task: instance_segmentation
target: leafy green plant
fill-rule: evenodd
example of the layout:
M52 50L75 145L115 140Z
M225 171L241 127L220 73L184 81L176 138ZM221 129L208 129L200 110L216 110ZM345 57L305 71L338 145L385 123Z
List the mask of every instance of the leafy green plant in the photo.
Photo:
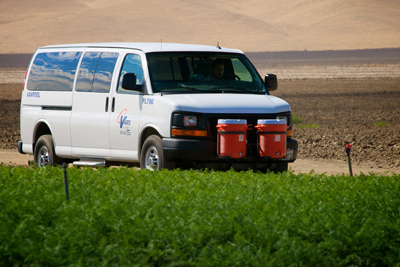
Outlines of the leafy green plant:
M303 119L293 112L292 113L292 122L295 124L300 123L304 120Z
M307 124L301 124L297 126L298 128L303 129L307 129L320 128L321 126L315 123L309 123Z
M314 173L294 175L291 171L278 174L273 173L196 171L142 171L126 168L79 169L75 167L68 169L70 200L66 201L63 186L63 173L61 168L54 167L40 168L4 167L0 165L0 262L0 266L37 265L63 266L74 265L95 266L99 265L146 266L286 266L295 264L313 266L383 265L392 266L399 263L400 247L398 241L400 221L399 175L386 176L362 175L356 177L319 175Z
M390 124L387 122L384 121L381 121L374 123L374 126L377 127L388 127Z

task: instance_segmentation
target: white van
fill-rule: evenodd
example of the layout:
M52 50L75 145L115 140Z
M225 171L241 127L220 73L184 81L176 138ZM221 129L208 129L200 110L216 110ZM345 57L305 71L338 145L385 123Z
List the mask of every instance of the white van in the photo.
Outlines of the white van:
M95 43L48 46L39 48L34 54L26 74L22 96L20 120L21 139L18 143L18 152L33 154L35 162L40 166L59 164L65 162L80 165L138 165L142 168L156 169L181 167L257 169L282 171L287 170L289 162L293 162L297 156L297 141L292 138L292 125L290 104L269 94L277 88L276 75L266 75L264 81L244 54L237 50L211 46L161 43ZM269 149L270 141L260 141L261 136L274 133L260 130L259 121L270 121L272 125L284 121L286 125L284 133L284 150L269 157L259 151ZM245 144L240 156L236 155L236 138ZM248 128L240 131L229 130L243 124Z

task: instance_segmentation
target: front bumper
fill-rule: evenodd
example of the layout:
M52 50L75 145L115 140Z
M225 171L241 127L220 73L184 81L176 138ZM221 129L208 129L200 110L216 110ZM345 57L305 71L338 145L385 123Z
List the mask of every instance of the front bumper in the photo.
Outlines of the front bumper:
M235 162L261 162L259 163L282 161L289 162L293 162L297 159L298 145L297 140L291 139L287 139L287 156L282 159L268 159L258 156L256 152L256 144L246 146L248 152L246 157L242 159L230 159L225 157L223 158L218 157L217 152L217 142L209 140L200 140L172 138L164 138L162 141L164 155L168 161L175 162L228 162L226 161Z

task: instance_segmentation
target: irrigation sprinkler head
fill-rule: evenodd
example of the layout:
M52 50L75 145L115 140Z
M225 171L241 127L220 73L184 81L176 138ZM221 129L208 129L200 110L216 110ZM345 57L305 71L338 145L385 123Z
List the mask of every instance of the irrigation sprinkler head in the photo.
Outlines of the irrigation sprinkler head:
M346 144L345 146L345 150L347 154L348 158L348 162L349 168L350 176L353 176L351 162L350 156L350 152L352 147L351 144Z
M352 146L351 144L346 144L345 146L345 150L347 154L348 155L349 155L351 150Z

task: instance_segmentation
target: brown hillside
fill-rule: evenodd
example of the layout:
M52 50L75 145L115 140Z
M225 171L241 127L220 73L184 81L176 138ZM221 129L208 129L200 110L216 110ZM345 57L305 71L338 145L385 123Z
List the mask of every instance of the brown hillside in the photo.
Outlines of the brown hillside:
M237 48L246 51L326 50L400 47L400 1L390 0L380 5L379 1L311 0L286 1L258 0L241 1L237 0L204 0L200 1L188 0L152 0L140 1L118 0L66 0L62 1L42 0L2 0L0 4L0 53L33 53L38 46L63 43L123 41L154 41L208 44L214 45L219 41L222 46Z

